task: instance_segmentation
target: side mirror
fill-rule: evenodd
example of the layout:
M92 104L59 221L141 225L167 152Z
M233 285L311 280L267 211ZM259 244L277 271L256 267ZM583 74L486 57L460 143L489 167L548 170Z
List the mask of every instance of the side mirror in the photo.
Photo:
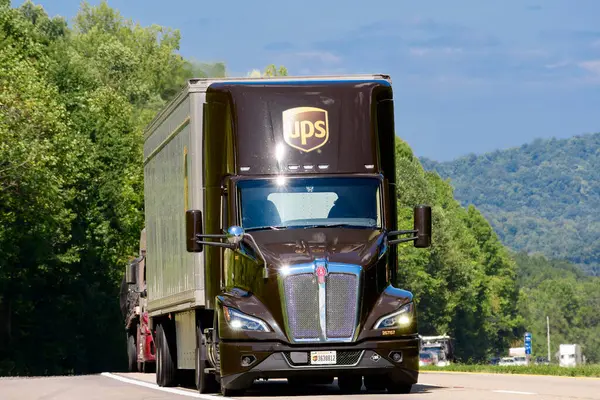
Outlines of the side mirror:
M416 232L416 238L414 241L414 247L419 248L431 247L432 221L431 216L432 212L431 206L421 205L414 207L414 229Z
M187 210L186 213L186 247L188 252L203 252L203 246L200 242L199 244L197 238L202 234L202 212L199 210Z
M412 234L416 236L405 238L392 239L387 242L391 245L393 245L410 241L414 241L414 247L421 248L431 247L431 234L432 230L431 207L424 205L414 207L414 216L413 217L414 225L414 230L408 230L390 231L388 234L388 239L400 235Z
M238 245L241 240L243 239L245 233L243 228L239 226L234 225L229 228L226 236L229 243L234 245Z
M132 262L127 264L125 273L126 283L135 285L137 282L137 271L138 263L136 262Z

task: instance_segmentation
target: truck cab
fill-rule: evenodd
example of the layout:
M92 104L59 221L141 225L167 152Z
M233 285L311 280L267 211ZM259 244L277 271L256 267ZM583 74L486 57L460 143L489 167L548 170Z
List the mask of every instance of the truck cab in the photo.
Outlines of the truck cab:
M127 344L128 372L153 372L155 365L155 348L149 324L149 317L147 309L146 271L145 267L146 245L146 229L141 230L139 246L139 255L127 264L120 291L120 301L121 311L124 319Z
M412 293L396 286L398 243L410 242L420 249L431 245L431 207L415 204L413 230L397 230L395 140L391 79L385 75L356 76L241 79L202 79L189 81L180 96L149 126L145 144L146 224L149 236L147 258L149 308L157 345L157 381L162 387L177 384L177 370L194 370L199 392L231 395L248 389L256 379L287 378L291 382L332 381L337 376L340 389L347 393L360 391L363 383L370 389L385 389L394 393L408 392L418 379L419 343L416 309Z

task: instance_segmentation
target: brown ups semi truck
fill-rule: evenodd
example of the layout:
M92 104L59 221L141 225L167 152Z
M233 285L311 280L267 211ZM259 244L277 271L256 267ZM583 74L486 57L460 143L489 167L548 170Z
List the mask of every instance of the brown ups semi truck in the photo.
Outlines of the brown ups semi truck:
M395 144L393 100L390 77L383 75L343 76L227 79L196 79L188 81L181 93L158 115L146 131L144 149L145 203L147 238L146 262L148 309L156 347L156 375L159 386L175 386L184 372L194 372L200 393L222 392L225 396L245 391L256 379L287 378L291 384L332 382L337 376L340 389L347 393L361 391L363 380L367 389L409 392L418 377L419 353L416 312L411 292L396 287L397 243L413 241L416 248L430 246L431 207L414 206L414 230L397 231Z

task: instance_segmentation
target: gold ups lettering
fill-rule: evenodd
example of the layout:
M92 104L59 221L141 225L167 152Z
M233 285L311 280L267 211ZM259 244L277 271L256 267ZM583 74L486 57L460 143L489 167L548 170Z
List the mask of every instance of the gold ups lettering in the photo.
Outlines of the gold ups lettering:
M324 145L328 140L329 135L328 124L328 115L327 111L319 108L311 107L298 107L283 111L283 133L285 142L292 147L305 152L310 152Z

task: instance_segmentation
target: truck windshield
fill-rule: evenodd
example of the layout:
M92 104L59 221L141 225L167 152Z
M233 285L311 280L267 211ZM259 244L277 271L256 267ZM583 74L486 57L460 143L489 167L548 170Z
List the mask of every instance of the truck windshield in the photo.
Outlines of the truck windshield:
M242 227L246 230L254 230L278 228L299 228L329 226L342 226L372 228L381 228L380 180L373 178L280 178L275 179L245 180L238 182L238 191L241 202Z

